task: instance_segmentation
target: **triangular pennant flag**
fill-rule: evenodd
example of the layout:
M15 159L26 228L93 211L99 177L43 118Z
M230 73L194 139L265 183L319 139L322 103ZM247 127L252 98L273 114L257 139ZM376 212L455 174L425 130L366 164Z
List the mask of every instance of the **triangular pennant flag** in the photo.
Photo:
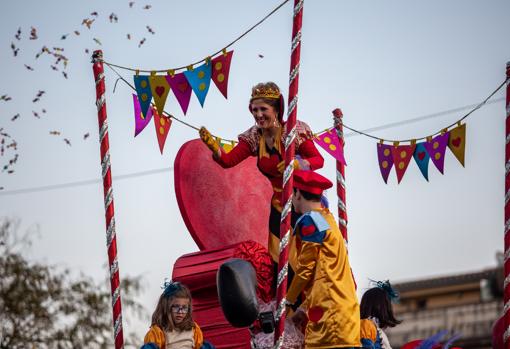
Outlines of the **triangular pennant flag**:
M377 144L377 149L379 165L381 173L382 176L385 183L387 184L388 177L390 172L393 165L393 159L391 150L391 146L386 144L380 143Z
M135 121L135 137L144 129L151 119L152 117L152 108L149 108L145 117L141 110L140 104L138 98L136 94L133 94L134 111Z
M319 135L314 139L317 144L323 148L338 161L345 165L347 164L344 157L343 146L340 142L337 134L335 129L330 130L325 132Z
M427 150L431 160L439 171L444 175L444 160L446 148L448 144L449 132L445 132L444 134L440 134L433 138L429 141L425 142L425 147Z
M163 116L160 116L157 111L154 108L153 112L154 116L154 122L156 129L156 131L159 147L162 155L166 139L172 123L171 119Z
M185 76L182 72L173 76L169 75L166 76L167 81L171 87L171 89L176 97L182 109L184 114L186 114L189 105L192 89Z
M149 79L152 95L154 99L154 102L158 111L159 115L163 114L164 107L168 94L170 90L170 85L169 85L165 76L151 75Z
M202 107L203 107L208 90L210 85L211 75L211 62L207 62L202 65L184 72L187 79L199 101Z
M417 144L412 144L410 145L394 145L392 148L393 161L395 165L396 174L397 174L398 183L400 183L404 175Z
M145 117L151 103L152 95L148 76L136 75L134 77L134 82L142 112Z
M211 61L212 65L212 79L215 84L226 99L227 97L227 93L228 81L230 65L233 53L233 51L222 53L222 54L216 57Z
M422 174L427 181L428 181L428 165L430 157L425 147L425 143L418 143L414 152L413 156Z
M452 152L461 164L465 167L465 153L466 131L466 124L463 124L449 131L450 135L448 143L448 146Z

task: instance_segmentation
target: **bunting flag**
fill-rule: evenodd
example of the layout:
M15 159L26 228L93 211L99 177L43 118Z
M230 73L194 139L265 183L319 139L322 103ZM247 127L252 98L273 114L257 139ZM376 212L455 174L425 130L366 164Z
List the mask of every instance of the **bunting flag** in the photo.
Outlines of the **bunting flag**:
M401 145L395 144L392 148L393 161L395 165L396 174L397 174L398 183L400 183L403 177L416 148L416 143L409 145Z
M191 67L190 69L184 72L189 84L190 84L202 107L203 107L208 90L210 85L211 77L211 62L209 61L204 64L196 68Z
M385 183L387 184L388 177L392 167L393 166L392 147L389 145L381 143L377 143L377 148L378 158L381 174Z
M427 181L428 181L428 166L430 157L425 147L425 143L423 142L417 144L413 156L422 174Z
M466 130L466 124L460 124L457 127L449 131L450 135L448 143L448 146L459 162L465 167L465 152Z
M225 50L222 54L216 57L211 61L212 65L212 79L215 84L226 99L227 97L227 93L228 81L231 59L232 59L233 51L227 52Z
M315 137L314 139L317 144L323 148L338 161L345 165L347 164L344 157L343 146L340 142L337 134L335 129L331 129Z
M167 81L171 88L184 114L186 114L189 105L192 89L185 76L182 72L174 75L172 74L166 76Z
M169 132L170 128L172 122L170 118L165 117L163 116L162 118L154 108L153 112L154 116L154 123L155 125L158 142L161 153L162 154L163 154L163 150L167 136Z
M425 147L429 155L431 160L439 171L444 175L444 159L446 148L448 144L449 132L445 132L442 134L440 134L431 139L427 140L425 143Z
M145 117L151 103L152 98L152 94L148 76L136 75L134 77L134 82L137 93L139 102L141 107L141 111Z
M165 76L151 75L149 78L150 86L155 105L159 115L162 115L167 97L170 90L170 85L169 85Z
M135 137L144 129L151 119L152 117L152 107L149 108L145 117L143 113L142 113L140 105L138 98L136 94L133 94L134 113L135 121L135 133L134 137Z

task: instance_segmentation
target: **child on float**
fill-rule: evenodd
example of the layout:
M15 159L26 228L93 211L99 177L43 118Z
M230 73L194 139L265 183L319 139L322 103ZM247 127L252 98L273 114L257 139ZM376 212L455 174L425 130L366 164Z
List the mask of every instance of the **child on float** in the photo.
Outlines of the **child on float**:
M215 348L209 343L204 341L202 332L197 323L193 321L192 314L192 300L191 293L188 288L179 282L170 282L166 281L164 285L164 290L159 299L155 310L152 316L151 326L144 338L144 344L140 349L206 349Z
M361 328L361 340L363 348L374 349L392 349L384 330L389 327L394 327L402 322L396 319L393 313L392 303L398 300L399 295L397 291L393 289L389 281L379 281L375 282L376 286L366 291L362 297L360 306Z
M329 210L321 204L321 197L324 190L332 187L331 181L317 173L310 171L294 170L294 188L293 203L295 211L301 215L297 222L294 230L298 258L294 277L291 283L286 296L287 314L291 315L291 308L295 303L298 297L303 291L305 300L297 309L292 319L297 326L306 324L305 333L305 348L360 348L360 315L354 280L352 275L347 252L343 238L333 216Z

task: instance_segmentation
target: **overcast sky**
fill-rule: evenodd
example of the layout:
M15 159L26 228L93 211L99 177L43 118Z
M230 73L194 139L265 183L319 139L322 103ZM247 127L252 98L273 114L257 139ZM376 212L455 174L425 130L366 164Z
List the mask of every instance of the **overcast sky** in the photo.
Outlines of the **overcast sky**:
M40 234L33 247L32 258L67 267L101 279L104 275L103 265L107 263L102 186L99 182L53 190L14 193L9 191L101 179L95 94L90 55L84 51L101 48L107 61L134 68L163 69L187 65L221 49L277 6L280 1L136 1L131 9L126 1L82 1L6 1L0 23L1 95L8 94L13 100L0 102L0 126L18 142L19 159L12 174L0 173L0 215L21 219L21 231L38 225ZM510 9L509 1L365 1L305 0L302 36L301 67L298 117L318 132L332 125L331 110L342 107L347 125L362 130L474 104L486 98L505 78L505 66L510 57L508 14ZM413 160L399 186L393 170L386 186L379 172L375 140L360 136L347 137L345 152L350 261L361 292L368 286L368 278L400 281L479 270L496 265L495 253L503 249L504 153L505 87L494 96L495 102L483 107L467 119L466 168L447 150L444 176L429 165L429 182L424 180ZM183 143L198 136L195 130L174 122L161 156L152 125L135 139L131 89L120 81L114 94L115 75L106 69L107 104L113 176L156 170L153 174L113 181L120 275L144 275L146 289L141 301L151 313L164 278L170 276L174 261L183 254L198 251L183 222L176 202L172 170L156 171L173 166L175 155ZM235 44L230 76L228 101L212 85L203 109L194 96L185 117L174 99L165 109L195 126L205 125L215 134L232 139L254 123L246 108L251 87L259 81L276 81L287 96L292 19L290 2L252 32ZM418 122L373 132L378 137L393 139L417 138L443 129L470 110L466 109ZM46 54L35 60L35 56L42 46L63 47L68 60L67 79L49 67L55 61ZM334 181L335 161L324 152L326 161L321 173ZM94 11L100 13L89 30L80 23ZM1 166L15 153L10 148L0 159ZM38 40L28 40L31 25L37 29ZM39 102L31 103L38 90L47 91ZM333 207L337 204L334 189L328 194ZM108 16L114 12L119 23L109 23ZM12 41L19 50L15 58L10 47ZM22 30L20 42L14 37L19 26ZM132 72L120 71L131 82ZM153 36L146 30L147 24L156 32ZM60 131L60 136L50 135L49 131ZM138 42L145 37L145 43L138 49ZM20 118L10 121L19 112Z

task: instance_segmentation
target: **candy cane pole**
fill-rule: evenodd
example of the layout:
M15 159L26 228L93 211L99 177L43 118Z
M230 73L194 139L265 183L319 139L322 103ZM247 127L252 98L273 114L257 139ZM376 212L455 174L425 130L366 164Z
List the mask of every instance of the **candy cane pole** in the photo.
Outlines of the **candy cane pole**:
M336 163L337 193L338 201L338 221L339 227L345 242L348 242L347 227L348 217L347 219L346 202L345 179L345 166L342 162L338 161ZM334 125L336 129L337 134L342 147L345 145L344 139L342 119L343 115L342 111L338 108L333 111Z
M506 349L510 349L510 314L509 310L510 306L510 228L510 79L510 62L507 62L506 71L507 86L506 101L506 135L505 158L505 223L504 246L505 250L504 257L504 273L505 277L504 282L504 304L503 313L505 325L504 339L505 347Z
M293 24L291 50L291 58L289 80L288 115L286 124L285 155L285 160L286 168L283 175L283 180L282 184L283 188L281 202L285 203L283 207L281 216L279 256L277 283L277 302L278 306L276 319L277 323L275 331L275 348L280 349L283 344L284 333L286 293L287 287L288 259L288 244L290 237L291 214L293 187L293 165L295 153L295 145L297 109L299 74L302 18L304 0L295 0L293 11Z
M113 314L114 336L115 348L120 349L124 347L123 336L119 272L117 256L116 234L115 230L114 207L112 185L112 179L110 163L108 130L105 97L105 88L103 62L103 57L101 49L93 52L92 58L93 68L96 90L96 103L98 114L100 149L102 172L106 225L106 235L109 264Z

